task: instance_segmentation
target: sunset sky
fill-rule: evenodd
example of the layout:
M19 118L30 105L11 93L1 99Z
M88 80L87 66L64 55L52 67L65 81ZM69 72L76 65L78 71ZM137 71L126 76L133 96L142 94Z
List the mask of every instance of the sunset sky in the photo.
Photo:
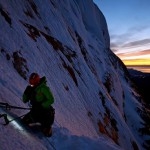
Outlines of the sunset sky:
M97 5L100 9L104 15L106 19L110 36L111 46L111 50L113 50L115 54L119 56L126 65L132 65L130 66L141 65L150 65L150 12L150 0L93 0Z

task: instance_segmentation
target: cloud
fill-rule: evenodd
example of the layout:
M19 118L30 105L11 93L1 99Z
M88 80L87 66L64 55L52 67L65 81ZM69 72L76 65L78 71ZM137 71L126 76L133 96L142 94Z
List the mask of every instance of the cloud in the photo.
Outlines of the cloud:
M117 52L118 46L116 43L112 43L111 41L110 46L111 50L115 52L116 50Z
M140 31L140 32L144 32L146 30L150 29L150 27L147 25L139 25L141 26L136 26L130 27L127 31L127 33L136 34Z
M111 45L112 47L110 48L115 47L117 49L121 47L123 46L121 45L124 45L127 41L131 41L133 39L131 39L133 35L132 33L128 32L121 34L113 34L111 35L110 33L110 39Z
M114 50L119 49L125 47L139 46L143 45L150 44L150 39L142 35L142 34L147 33L147 36L149 32L150 34L150 27L146 25L141 25L143 26L136 26L128 28L124 33L120 34L118 33L117 35L117 29L115 32L115 34L114 34L110 32L111 49ZM143 38L145 37L145 38L146 39L141 39ZM138 39L140 40L137 40Z
M125 53L121 52L116 55L127 65L150 65L150 49L144 49L146 50L138 51L129 52L127 53L128 52Z
M150 49L145 49L147 50L137 51L129 52L125 52L125 53L120 51L117 55L120 57L129 59L130 58L134 59L132 58L136 59L138 57L149 57L150 60Z
M148 50L144 50L136 52L134 52L138 54L136 55L150 55L150 49L146 49Z
M138 46L136 47L143 45L141 46L145 45L150 44L150 39L141 39L143 40L132 41L127 43L121 46L124 47L133 47Z
M111 50L115 52L118 51L118 52L120 51L124 52L137 51L141 51L146 49L147 47L149 50L150 46L150 38L143 39L139 40L135 40L135 41L127 39L128 38L122 37L124 38L120 39L120 42L119 40L117 41L111 42L110 45ZM120 37L121 38L121 35Z

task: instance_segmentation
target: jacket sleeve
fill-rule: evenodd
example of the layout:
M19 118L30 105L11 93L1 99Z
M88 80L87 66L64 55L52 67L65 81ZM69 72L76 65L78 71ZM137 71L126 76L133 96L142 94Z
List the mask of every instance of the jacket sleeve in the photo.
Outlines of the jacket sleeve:
M42 89L42 92L46 99L42 104L43 108L49 108L50 105L54 103L54 98L51 91L50 91L49 87L46 86L46 87Z
M32 87L31 86L27 86L23 94L23 102L25 103L29 101L30 100L30 96L32 92Z

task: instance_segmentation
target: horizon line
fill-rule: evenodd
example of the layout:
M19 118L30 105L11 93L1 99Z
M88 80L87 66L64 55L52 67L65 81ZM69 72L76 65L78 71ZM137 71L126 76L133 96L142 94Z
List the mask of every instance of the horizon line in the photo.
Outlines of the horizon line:
M131 66L134 67L150 67L150 65L125 65L129 67Z

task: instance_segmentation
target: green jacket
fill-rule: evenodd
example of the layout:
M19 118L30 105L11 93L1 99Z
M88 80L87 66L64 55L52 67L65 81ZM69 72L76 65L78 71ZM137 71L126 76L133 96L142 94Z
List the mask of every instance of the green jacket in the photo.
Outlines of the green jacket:
M42 77L39 84L35 87L27 86L27 87L24 92L23 95L23 102L25 103L29 101L30 101L33 107L38 104L39 105L43 108L46 109L50 107L50 105L54 103L54 98L49 88L46 84L46 77Z

